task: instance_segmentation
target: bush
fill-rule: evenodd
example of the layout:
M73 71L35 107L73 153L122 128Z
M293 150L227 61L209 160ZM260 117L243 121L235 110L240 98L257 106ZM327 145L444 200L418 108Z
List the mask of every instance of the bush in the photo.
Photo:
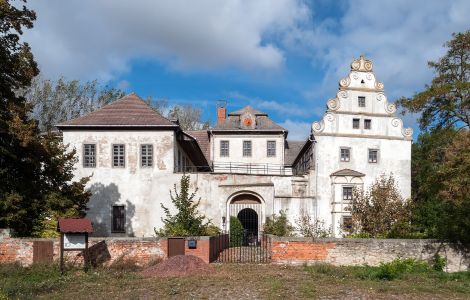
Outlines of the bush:
M401 277L405 274L410 273L422 273L430 270L429 265L425 262L410 258L405 259L397 259L391 262L387 263L383 263L378 267L378 271L375 275L376 279L389 280L393 280Z
M292 234L294 230L294 228L290 223L287 218L285 211L280 210L282 211L279 211L279 215L273 214L272 218L268 217L264 226L264 233L271 234L278 236L292 236Z
M244 231L243 225L242 224L238 218L234 216L230 216L230 246L232 247L236 246L240 246L242 243Z
M445 258L440 256L439 254L435 254L433 258L432 265L433 269L436 271L440 271L440 272L444 271L444 269L446 265L446 260Z

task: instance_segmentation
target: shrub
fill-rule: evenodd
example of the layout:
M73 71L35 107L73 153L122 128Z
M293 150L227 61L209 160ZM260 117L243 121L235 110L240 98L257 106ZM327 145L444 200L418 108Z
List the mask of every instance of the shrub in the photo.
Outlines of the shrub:
M440 256L439 254L435 254L432 261L432 266L435 271L440 271L440 272L444 271L444 269L446 265L446 260L445 258Z
M232 247L236 246L240 246L242 242L244 231L243 225L242 224L238 218L234 216L230 216L230 246Z
M405 259L397 259L392 261L388 263L383 263L378 267L378 271L375 275L376 279L389 280L393 280L401 277L405 274L410 273L420 273L425 272L430 270L429 265L425 262L410 258Z
M266 220L266 222L264 226L264 233L271 234L278 236L292 236L294 229L294 228L290 223L287 218L286 212L281 210L280 212L279 210L279 215L274 214L271 218L269 216Z
M313 219L305 210L301 210L301 213L299 218L294 221L296 221L297 229L303 237L309 237L313 240L316 238L324 238L332 236L332 230L331 226L327 228L324 221L319 219Z

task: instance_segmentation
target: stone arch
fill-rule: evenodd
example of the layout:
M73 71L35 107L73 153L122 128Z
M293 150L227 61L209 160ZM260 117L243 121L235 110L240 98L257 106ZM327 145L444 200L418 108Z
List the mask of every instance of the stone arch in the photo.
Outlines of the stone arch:
M253 211L256 215L256 226L250 225L250 228L244 228L250 230L252 230L254 226L257 232L253 232L254 236L258 236L262 230L264 222L263 222L265 215L265 203L263 198L257 193L252 191L242 190L234 193L228 197L226 204L227 226L227 230L231 229L230 228L230 217L236 217L240 219L240 212L244 211L246 212L250 212L253 217ZM241 220L242 224L243 226L243 221Z

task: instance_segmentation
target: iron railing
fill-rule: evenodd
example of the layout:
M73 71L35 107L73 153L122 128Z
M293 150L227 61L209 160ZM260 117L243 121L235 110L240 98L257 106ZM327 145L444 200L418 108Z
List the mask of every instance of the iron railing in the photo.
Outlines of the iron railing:
M222 234L214 238L214 241L211 245L211 261L222 263L269 263L271 260L271 237L262 233L259 234L245 230L243 233Z
M179 166L175 167L175 173L185 173L208 172L218 173L241 174L264 175L292 175L292 168L282 165L278 164L258 163L248 163L229 162L225 163L213 163L209 166Z

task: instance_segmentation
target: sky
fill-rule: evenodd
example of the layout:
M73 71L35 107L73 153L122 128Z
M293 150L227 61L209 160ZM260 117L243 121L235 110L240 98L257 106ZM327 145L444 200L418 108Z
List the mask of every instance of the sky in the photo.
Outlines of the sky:
M217 100L226 100L229 112L248 105L268 113L271 118L289 131L288 139L304 139L310 132L311 123L321 119L328 99L335 97L340 79L348 74L350 62L361 54L373 60L375 74L385 85L385 92L390 102L403 96L408 97L422 90L434 75L426 63L444 55L446 50L443 46L453 33L470 30L470 1L408 0L373 1L367 0L312 1L294 0L138 0L134 1L116 0L30 0L26 5L36 11L37 17L34 28L25 32L23 39L30 44L44 78L56 79L62 76L83 81L98 79L101 83L135 93L142 97L151 96L156 99L167 99L170 104L192 104L203 109L203 120L209 119L215 124ZM404 119L405 126L412 126L417 131L416 115L406 115Z

